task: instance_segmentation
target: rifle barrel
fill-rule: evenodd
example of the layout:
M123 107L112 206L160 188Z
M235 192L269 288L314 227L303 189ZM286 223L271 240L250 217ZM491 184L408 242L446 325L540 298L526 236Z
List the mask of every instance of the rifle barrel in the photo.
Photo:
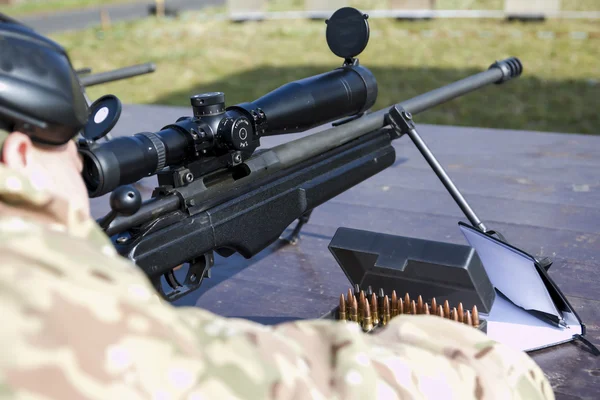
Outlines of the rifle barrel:
M400 103L402 107L412 114L417 114L439 105L470 92L477 90L485 86L496 83L503 79L503 72L498 68L492 68L488 70L468 77L425 93Z
M92 69L88 67L84 67L86 68L79 69L75 71L77 75L84 75L91 74L92 70Z
M366 133L383 128L386 124L385 117L391 107L388 107L339 126L333 127L319 132L278 146L272 149L277 155L281 163L285 167L293 165L304 159L316 156L357 138ZM497 84L519 76L522 71L522 65L516 57L494 63L488 70L481 72L397 104L412 114L417 114L453 99L491 84Z
M86 87L88 87L105 83L129 78L154 72L156 68L155 63L146 63L144 64L136 65L100 73L94 74L80 78L81 84Z

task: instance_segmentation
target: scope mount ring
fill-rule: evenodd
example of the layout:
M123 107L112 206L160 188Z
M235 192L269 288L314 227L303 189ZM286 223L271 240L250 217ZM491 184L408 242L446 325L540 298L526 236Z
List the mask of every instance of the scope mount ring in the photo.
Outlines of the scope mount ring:
M365 49L369 41L370 31L368 21L368 15L362 13L357 9L350 7L343 7L334 12L332 16L327 20L326 37L327 43L331 51L336 55L346 60L346 62L350 62Z

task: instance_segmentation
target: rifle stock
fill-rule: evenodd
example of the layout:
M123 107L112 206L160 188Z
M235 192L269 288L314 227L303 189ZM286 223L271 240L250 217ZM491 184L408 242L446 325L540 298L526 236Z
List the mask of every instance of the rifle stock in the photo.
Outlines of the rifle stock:
M358 139L356 143L346 145L288 169L282 169L277 173L264 175L247 183L241 181L222 183L219 188L207 188L200 203L204 206L191 213L178 210L167 213L153 220L150 228L141 235L124 244L115 243L118 251L133 261L151 277L158 277L169 272L174 267L214 251L224 256L237 252L249 259L276 241L288 226L305 213L365 180L393 164L395 160L395 152L391 144L391 137L387 131L377 131ZM237 193L235 197L224 193Z

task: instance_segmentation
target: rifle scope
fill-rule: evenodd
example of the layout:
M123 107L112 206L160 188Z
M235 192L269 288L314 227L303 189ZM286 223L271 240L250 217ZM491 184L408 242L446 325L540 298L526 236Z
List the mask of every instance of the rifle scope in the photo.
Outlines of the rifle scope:
M86 183L90 197L97 197L112 191L119 186L132 183L170 167L177 167L205 158L231 155L230 164L238 164L249 157L260 144L260 137L265 136L301 132L338 119L359 114L369 109L376 101L378 89L376 79L368 69L355 63L338 68L329 72L288 83L250 103L243 103L226 108L224 94L220 92L208 93L192 96L191 101L194 117L181 117L176 123L168 125L158 132L143 132L127 137L120 137L101 144L88 140L80 141L80 152L84 161L83 177Z

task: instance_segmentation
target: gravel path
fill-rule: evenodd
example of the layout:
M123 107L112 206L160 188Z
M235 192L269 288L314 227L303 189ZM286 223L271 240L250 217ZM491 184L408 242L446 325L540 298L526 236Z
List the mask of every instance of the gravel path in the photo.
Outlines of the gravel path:
M31 27L42 34L46 34L69 30L78 30L83 29L100 24L100 7L95 7L82 10L68 11L53 14L25 17L20 19L23 23ZM150 0L146 1L138 1L134 3L108 6L104 7L108 12L112 21L123 21L144 18L149 15L149 6L155 3ZM210 6L222 5L226 2L223 0L166 0L167 8L172 8L182 11L195 10Z

